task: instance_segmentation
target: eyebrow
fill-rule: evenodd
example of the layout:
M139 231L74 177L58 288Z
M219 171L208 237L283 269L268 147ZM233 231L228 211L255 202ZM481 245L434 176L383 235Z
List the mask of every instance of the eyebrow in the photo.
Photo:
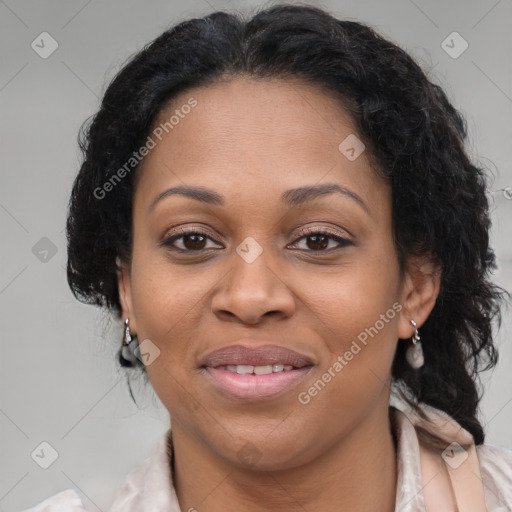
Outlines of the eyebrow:
M355 201L371 216L371 213L368 207L359 195L347 188L334 183L325 183L323 184L305 186L287 190L281 196L281 200L291 207L295 207L315 199L323 195L338 193ZM193 186L183 185L170 188L157 195L149 207L150 212L162 199L175 195L181 195L209 204L217 206L225 206L225 198L213 190L199 186Z

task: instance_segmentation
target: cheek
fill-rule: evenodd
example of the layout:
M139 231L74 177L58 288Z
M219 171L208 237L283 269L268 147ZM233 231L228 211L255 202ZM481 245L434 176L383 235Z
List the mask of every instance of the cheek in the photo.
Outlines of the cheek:
M315 376L307 386L299 390L298 402L303 409L303 413L310 418L324 418L326 410L333 411L333 419L325 433L335 435L340 428L347 431L356 425L389 389L392 364L398 338L397 334L398 314L402 307L391 292L385 287L375 287L372 295L354 285L359 284L357 279L353 277L354 289L349 284L336 292L332 290L333 301L325 302L323 309L315 311L313 317L322 320L318 324L322 330L320 334L327 348L326 356L322 361Z
M148 338L159 349L159 355L146 368L147 374L156 393L169 410L180 410L186 403L186 409L192 411L200 407L200 403L195 400L190 388L190 380L193 373L197 371L195 364L199 333L208 331L200 326L204 322L209 292L222 277L215 268L203 272L193 271L192 267L172 265L160 251L141 250L134 252L132 264L132 301L136 318L139 342Z
M305 279L302 287L304 291L301 302L305 305L305 312L318 327L320 336L328 348L329 358L323 361L319 374L323 382L327 381L332 394L329 399L339 403L340 407L355 403L368 403L372 395L378 394L382 388L387 386L398 338L398 317L402 306L398 301L398 287L399 271L397 261L393 259L392 247L388 252L381 247L380 251L364 254L342 267L334 274L316 279L316 286L307 286ZM381 258L379 254L389 254L389 258ZM317 387L322 389L322 382Z
M321 328L332 352L343 351L350 346L351 341L361 335L364 341L364 334L370 328L375 338L394 338L399 306L392 307L399 297L398 292L399 269L391 251L386 250L382 247L373 251L359 251L356 256L349 258L335 270L329 270L325 272L316 272L313 277L305 272L294 277L294 290L300 298L300 303L304 305L304 313ZM377 334L373 328L377 322ZM384 259L381 254L390 255Z
M137 328L144 336L166 344L184 337L191 320L201 309L200 301L215 280L215 276L210 275L208 279L204 279L205 273L194 272L192 267L171 265L161 250L141 250L134 253L132 265L132 299L137 322Z

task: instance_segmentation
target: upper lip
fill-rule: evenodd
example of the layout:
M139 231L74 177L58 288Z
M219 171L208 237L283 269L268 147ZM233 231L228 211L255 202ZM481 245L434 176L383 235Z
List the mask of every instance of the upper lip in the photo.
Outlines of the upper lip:
M278 364L286 365L290 365L298 368L313 365L312 361L306 356L285 347L270 344L257 346L248 346L240 344L236 344L215 350L206 355L201 362L201 366L214 368L219 366L232 365L249 365L258 366Z

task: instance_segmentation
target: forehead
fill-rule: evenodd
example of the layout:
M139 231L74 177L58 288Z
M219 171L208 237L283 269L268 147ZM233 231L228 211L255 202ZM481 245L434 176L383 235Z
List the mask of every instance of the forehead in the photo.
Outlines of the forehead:
M333 93L297 80L263 79L236 77L212 85L188 89L171 100L161 111L154 122L152 132L155 145L142 162L136 196L147 202L167 187L186 184L198 184L218 190L222 195L239 195L249 188L253 196L265 190L267 199L273 196L272 191L324 181L334 181L357 190L358 194L369 199L375 188L382 189L384 184L371 168L364 150L355 160L351 160L340 149L340 144L357 136L353 121L341 102Z
M273 151L283 151L291 146L305 156L317 151L336 155L340 136L355 132L352 120L338 99L334 98L332 93L298 80L258 79L235 77L208 86L190 89L173 98L160 113L154 124L163 126L174 114L179 114L192 97L197 103L188 114L183 115L172 129L173 149L181 148L190 153L190 143L195 143L195 155L201 150L208 150L215 153L246 154L258 147L265 146L265 151L260 152L261 159Z

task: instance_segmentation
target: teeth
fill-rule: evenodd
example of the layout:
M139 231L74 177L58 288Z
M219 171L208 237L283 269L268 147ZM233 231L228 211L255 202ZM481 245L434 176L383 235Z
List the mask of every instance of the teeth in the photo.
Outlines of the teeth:
M273 373L273 369L272 365L266 365L264 366L255 366L254 369L254 374L259 375L269 374Z
M237 365L236 368L236 373L241 374L249 374L253 373L255 367L250 365Z
M220 366L216 369L222 370L226 370L235 373L243 375L250 374L262 375L274 373L278 373L284 371L291 371L294 367L291 365L287 365L276 364L272 365L263 365L259 366L249 365L232 365Z

